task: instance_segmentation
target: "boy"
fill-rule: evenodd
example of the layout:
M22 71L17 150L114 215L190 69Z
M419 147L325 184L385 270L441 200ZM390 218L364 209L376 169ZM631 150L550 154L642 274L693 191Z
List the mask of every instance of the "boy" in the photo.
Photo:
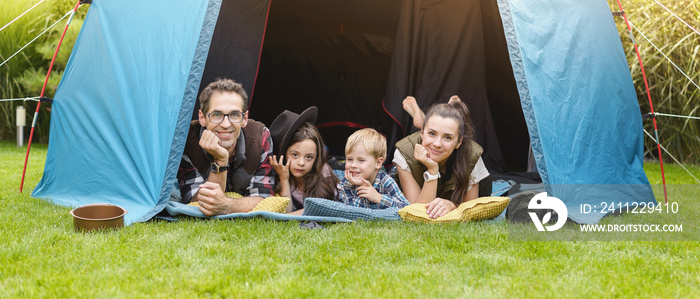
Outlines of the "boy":
M355 132L347 140L345 151L346 155L345 176L338 186L338 200L349 205L368 208L379 209L394 207L401 208L409 204L396 182L383 168L383 163L386 157L387 146L385 137L373 129L366 128Z

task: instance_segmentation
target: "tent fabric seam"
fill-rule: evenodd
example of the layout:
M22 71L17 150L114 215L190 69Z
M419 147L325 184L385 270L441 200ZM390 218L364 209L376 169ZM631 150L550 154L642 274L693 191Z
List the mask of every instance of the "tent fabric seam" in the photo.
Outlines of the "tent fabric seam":
M542 180L545 184L549 183L549 179L542 146L539 136L539 131L533 108L524 67L520 54L520 47L512 18L509 2L509 0L498 0L498 4L503 26L514 76L520 97L523 112L527 124L531 145L536 162L537 168Z

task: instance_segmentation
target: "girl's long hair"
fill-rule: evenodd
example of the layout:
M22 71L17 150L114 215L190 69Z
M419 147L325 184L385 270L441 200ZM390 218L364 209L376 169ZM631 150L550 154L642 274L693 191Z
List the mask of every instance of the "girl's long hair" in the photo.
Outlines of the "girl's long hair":
M452 165L451 169L447 170L448 177L450 173L455 176L455 190L450 199L450 200L457 205L461 204L466 197L469 186L471 172L474 166L470 161L472 153L471 142L474 136L474 130L469 111L466 105L460 101L452 101L454 102L433 105L428 111L424 120L423 129L431 117L436 115L449 119L453 119L459 124L459 131L458 133L462 140L460 147L454 150L447 163L448 168Z
M330 166L326 166L328 162L328 155L320 133L314 125L309 122L305 122L297 129L290 141L290 145L309 139L315 143L317 151L317 155L312 168L309 173L303 177L304 185L304 196L322 198L333 200L335 196L339 180L333 173ZM324 171L324 167L328 168Z

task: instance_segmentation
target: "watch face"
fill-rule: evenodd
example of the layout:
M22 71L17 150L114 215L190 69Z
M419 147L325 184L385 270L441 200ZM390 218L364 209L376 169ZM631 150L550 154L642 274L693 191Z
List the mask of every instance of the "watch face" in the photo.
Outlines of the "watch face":
M212 163L211 166L211 171L214 173L220 173L224 171L227 171L229 167L227 166L219 166L218 164L214 163Z
M430 181L435 180L439 178L440 178L440 176L439 171L436 175L432 175L427 171L426 170L423 174L424 180L426 181Z

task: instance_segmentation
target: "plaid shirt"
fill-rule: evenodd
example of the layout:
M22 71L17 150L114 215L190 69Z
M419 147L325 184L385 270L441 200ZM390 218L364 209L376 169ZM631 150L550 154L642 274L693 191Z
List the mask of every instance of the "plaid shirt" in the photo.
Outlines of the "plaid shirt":
M384 169L380 169L377 173L373 186L382 196L380 203L376 204L371 202L367 199L359 197L357 194L357 187L351 183L345 177L338 185L338 201L339 201L352 206L376 209L381 209L393 207L401 208L409 204L396 182Z
M265 198L272 196L275 182L274 177L273 168L268 160L268 156L272 155L272 140L270 131L265 127L262 133L262 149L263 153L261 157L260 164L247 187L244 196L259 196ZM186 154L183 154L177 176L180 184L182 198L185 203L189 203L199 190L199 186L205 182L210 172L204 174L200 173ZM241 166L241 162L245 157L245 138L242 131L236 145L236 149L233 154L229 159L229 175L233 175L234 170ZM228 178L225 192L235 192L235 189ZM213 159L210 155L206 154L208 158Z

